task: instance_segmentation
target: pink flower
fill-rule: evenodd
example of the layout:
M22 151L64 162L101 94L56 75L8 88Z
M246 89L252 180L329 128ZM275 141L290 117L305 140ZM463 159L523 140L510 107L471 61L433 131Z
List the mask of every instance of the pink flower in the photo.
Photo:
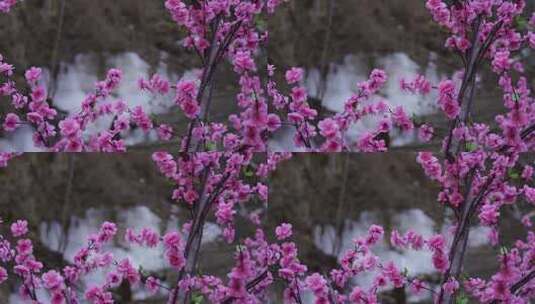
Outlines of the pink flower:
M268 187L265 185L261 183L257 183L256 188L256 190L260 198L265 202L269 201L268 200Z
M184 97L184 96L193 97L197 94L197 87L195 82L193 81L187 80L183 80L179 82L178 82L176 86L177 96Z
M47 93L44 87L42 86L38 86L34 88L33 87L31 94L30 94L32 101L37 102L41 102L45 101L47 97Z
M17 2L19 0L1 0L0 3L0 12L7 13L11 10L12 6L14 6Z
M309 289L313 292L316 297L316 302L318 302L320 298L321 299L327 296L328 293L327 282L323 276L322 277L319 273L315 273L305 278L305 283L308 289Z
M116 224L109 222L104 222L101 227L99 232L98 239L99 241L103 242L107 242L113 238L117 232L117 229Z
M494 58L492 62L492 67L494 72L499 73L505 72L511 68L512 61L510 58L510 52L506 50L502 51L499 51L495 53Z
M455 86L452 80L447 79L442 81L439 84L439 95L441 96L445 96L449 95L450 97L454 97L452 96L455 95Z
M444 237L441 235L438 234L433 236L428 240L428 244L429 248L430 249L434 251L443 250L445 243Z
M411 120L401 106L397 106L394 110L392 114L392 119L395 125L399 127L402 131L408 131L414 128L414 126Z
M295 67L293 67L286 72L285 77L288 84L292 84L297 83L301 81L303 77L303 69Z
M377 243L383 236L384 234L384 228L378 225L371 225L369 229L368 230L368 235L366 239L366 244L369 245L373 245Z
M433 180L437 180L438 182L441 178L442 174L442 168L437 158L433 156L434 155L430 152L419 152L417 158L417 162L424 168L425 174Z
M67 137L72 137L77 136L79 131L80 131L80 125L76 119L72 118L67 118L59 123L60 133L61 131L62 136Z
M20 120L19 116L13 113L8 113L5 118L3 126L3 129L7 132L12 132L17 129L21 121Z
M0 266L0 284L1 284L7 280L8 278L8 274L5 268L4 268Z
M391 234L390 241L392 245L400 248L404 248L407 244L407 239L401 236L397 230L393 230Z
M25 107L27 105L28 101L28 97L20 94L21 93L16 93L12 95L12 105L17 109L21 109Z
M160 240L159 234L155 231L153 229L147 228L143 228L141 231L140 240L148 247L153 248L157 246Z
M117 272L113 271L113 272L108 273L106 277L106 284L110 286L112 288L118 287L121 283L122 282L122 278L121 277Z
M136 106L130 111L131 119L145 132L147 132L154 127L151 120L147 114L145 112L141 106Z
M527 201L528 202L534 205L535 205L535 188L530 187L526 185L525 185L523 189L524 195Z
M402 90L410 92L414 94L415 93L426 95L430 93L431 89L431 84L425 77L421 75L417 75L413 81L408 82L404 79L403 78L400 82L400 86Z
M145 286L149 291L152 295L153 294L157 293L160 287L160 283L159 280L151 276L150 276L146 279Z
M282 240L289 238L292 234L292 225L287 223L284 223L276 227L275 231L277 238L277 239Z
M54 292L52 293L51 302L49 303L54 304L65 304L65 298L62 292Z
M40 68L34 67L32 67L25 72L25 77L28 83L33 86L34 85L35 85L40 78L41 76L42 71Z
M167 141L171 139L173 135L173 130L171 126L165 124L161 124L158 128L157 131L158 137L162 140L163 140Z
M249 71L255 71L256 67L254 61L251 57L251 54L247 51L243 51L239 50L241 51L236 52L233 59L234 69L237 73L243 73Z
M132 285L133 285L140 281L140 275L138 271L134 268L132 264L128 258L125 258L118 262L117 267L117 271L121 276L124 279L128 280L128 282Z
M460 111L459 103L458 103L455 91L455 86L451 80L443 80L439 85L439 99L438 103L441 108L448 118L453 119L459 115Z
M17 253L21 256L28 256L32 254L33 252L33 246L32 242L28 239L21 239L17 241L17 245L16 247Z
M151 78L151 81L150 81L152 89L162 95L168 94L170 86L168 81L164 79L160 76L156 74Z
M114 303L113 296L110 292L104 291L102 288L98 287L92 287L88 289L87 289L85 293L85 298L93 304L110 304Z
M423 239L422 235L418 234L415 232L411 230L409 230L405 235L405 237L411 246L414 250L419 250L423 247L424 243L424 239Z
M395 266L393 262L389 262L383 269L383 273L390 281L397 288L398 288L402 287L404 283L404 279L401 273L397 267Z
M356 304L360 304L367 303L367 297L363 290L360 287L356 286L355 286L350 294L349 298L351 302L352 303Z
M363 132L358 140L356 144L357 147L360 152L383 152L387 150L386 145L384 140L380 139L380 140L376 139L374 135L372 133L368 132Z
M152 93L157 93L161 95L165 95L169 92L170 86L169 82L160 76L156 74L154 74L150 80L151 81L147 81L141 77L138 81L138 87L142 90L146 90Z
M267 116L267 126L269 131L272 132L276 131L277 130L281 127L281 121L278 115L272 113Z
M479 218L484 225L489 226L494 225L497 223L499 215L499 206L495 204L486 204L481 207L480 215L479 213Z
M534 168L532 166L526 165L523 169L521 176L524 179L528 181L531 181L534 173Z
M307 93L305 88L303 87L293 87L292 90L290 95L291 95L293 101L298 103L306 101L307 97Z
M20 237L24 235L28 232L28 222L25 220L17 220L16 222L11 225L11 233L12 233L14 237Z
M535 33L531 32L529 33L528 33L527 37L529 44L531 48L535 49Z
M191 99L188 99L181 103L180 106L186 117L193 119L200 113L200 107L197 102Z
M433 15L433 19L438 23L443 26L449 26L450 24L450 17L451 15L447 5L442 1L440 0L428 0L426 3L426 7L432 14Z
M55 290L59 289L63 287L64 280L62 276L56 271L54 269L43 274L42 279L44 287L50 290Z
M421 141L425 142L429 142L432 138L434 133L434 129L430 126L426 124L424 124L419 128L418 132L418 136Z
M445 292L449 294L453 294L459 287L459 283L452 277L450 277L443 287Z
M339 129L338 125L336 124L335 120L334 120L330 118L327 118L319 122L318 126L320 130L320 134L326 138L331 139L337 136Z
M182 239L179 233L175 231L173 231L165 234L163 238L163 242L164 246L166 249L177 248L182 246Z
M269 77L273 77L274 75L274 74L276 67L274 65L270 64L268 64L267 67L268 75Z
M418 294L423 290L427 287L426 286L425 282L422 281L417 279L413 279L410 286L411 293L412 291L414 294Z
M370 75L369 86L370 90L374 92L376 91L384 85L388 79L386 73L382 70L378 69L374 69L371 73Z
M107 74L105 80L107 87L108 90L111 90L118 86L122 78L123 74L121 70L117 69L110 69Z
M4 74L5 76L9 77L13 75L13 69L14 69L12 65L10 64L4 63L0 61L0 75Z
M446 255L441 251L437 251L433 254L432 259L432 261L435 268L442 273L444 273L447 269L449 265L448 259Z
M185 259L183 254L181 251L173 250L168 250L165 255L166 255L167 260L170 265L177 270L181 270L185 265Z

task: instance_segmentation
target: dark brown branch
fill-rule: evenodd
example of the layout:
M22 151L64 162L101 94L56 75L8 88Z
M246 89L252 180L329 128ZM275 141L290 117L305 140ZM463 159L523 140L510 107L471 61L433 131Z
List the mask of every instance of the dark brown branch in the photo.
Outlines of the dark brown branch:
M535 270L532 270L532 271L518 281L510 287L510 291L512 294L516 294L516 293L533 279L535 279ZM499 300L495 300L490 304L496 304L500 302Z

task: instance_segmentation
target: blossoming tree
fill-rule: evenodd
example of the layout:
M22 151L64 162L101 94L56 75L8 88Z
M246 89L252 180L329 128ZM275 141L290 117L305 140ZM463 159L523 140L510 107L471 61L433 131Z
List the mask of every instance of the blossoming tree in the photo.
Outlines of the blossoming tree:
M462 274L467 243L471 228L477 221L491 228L489 243L500 246L498 228L502 209L515 204L535 204L532 166L522 163L522 154L535 151L535 104L522 60L516 54L535 46L535 14L522 29L517 26L518 20L526 16L524 0L428 0L425 4L434 19L448 34L445 47L460 58L464 68L452 78L433 83L421 76L400 82L401 88L413 94L427 95L434 89L439 93L437 103L450 127L442 139L441 153L421 152L416 159L428 177L441 185L437 202L452 212L454 228L426 239L413 229L403 233L391 231L390 244L396 247L431 251L433 267L441 274L441 282L435 285L402 270L392 262L381 260L372 249L383 238L384 229L376 225L371 226L367 234L354 240L354 247L343 254L338 267L323 274L310 272L299 259L297 244L291 241L292 225L284 222L274 231L263 231L261 212L267 208L268 190L265 182L271 172L291 154L269 151L269 140L282 126L294 129L294 147L307 151L335 152L342 151L373 152L386 151L387 146L382 136L396 128L406 132L416 128L423 142L437 136L431 124L415 125L403 109L375 97L388 79L382 70L373 70L368 80L361 82L340 113L322 115L308 104L302 69L292 68L284 72L285 84L276 83L276 66L259 64L259 51L268 41L269 33L256 27L256 16L273 14L282 1L216 0L166 0L165 5L173 20L187 33L182 44L198 55L202 63L202 72L197 79L180 81L173 85L159 75L139 80L139 89L157 95L171 95L189 122L185 132L152 121L141 107L129 108L123 100L113 100L111 93L121 80L121 71L113 69L81 103L81 111L63 117L51 106L39 67L25 71L26 86L19 86L12 79L14 68L0 57L1 95L8 97L14 110L3 117L2 132L13 132L24 123L34 128L33 143L47 151L126 151L124 139L132 125L148 132L154 129L162 140L178 139L176 151L154 153L153 158L159 169L174 185L173 199L190 211L191 220L163 236L148 228L140 231L127 230L124 238L133 246L160 247L170 267L176 270L176 280L164 282L133 267L129 259L117 260L104 246L117 234L116 224L106 221L77 254L73 264L61 269L48 269L33 253L31 240L26 238L28 223L22 219L9 224L9 230L0 237L0 284L9 278L18 279L21 297L33 303L80 303L113 303L113 290L123 282L154 292L162 289L168 293L169 303L191 303L196 293L212 303L261 303L269 301L271 287L279 282L284 286L283 299L289 303L302 303L305 292L313 295L315 303L377 303L380 291L387 287L406 288L415 293L430 291L436 303L455 303L462 291L481 303L528 303L535 298L535 234L530 230L532 213L524 215L525 237L498 254L499 270L489 278L465 278ZM198 256L207 216L215 217L227 242L237 246L234 264L225 278L199 273ZM239 111L228 116L228 123L212 122L210 118L215 72L227 61L239 79L239 92L235 98ZM474 121L473 114L477 110L474 98L478 93L477 75L486 69L492 72L502 93L504 112L495 117L495 125ZM257 228L255 234L241 241L234 238L239 205L258 197L259 205L249 204L245 215ZM379 122L354 139L347 134L351 127L369 115ZM98 286L80 286L81 278L99 269L106 269L106 282ZM110 117L108 126L94 134L87 127L103 116ZM373 273L372 286L356 286L353 279L364 273ZM0 10L7 13L18 1L2 0ZM4 165L17 154L9 153L0 155L0 164Z

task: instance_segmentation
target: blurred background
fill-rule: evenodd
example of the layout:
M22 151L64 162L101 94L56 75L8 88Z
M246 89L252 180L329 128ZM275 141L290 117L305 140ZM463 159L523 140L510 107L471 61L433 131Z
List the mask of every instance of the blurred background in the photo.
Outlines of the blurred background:
M365 234L371 224L383 225L385 230L398 229L402 234L411 228L427 237L451 227L450 214L435 201L439 188L424 176L423 171L415 161L416 153L399 152L384 154L295 154L293 158L281 164L269 179L269 203L264 224L265 230L272 233L277 225L286 221L294 226L294 238L298 245L300 258L312 271L324 274L337 265L338 259L344 251L352 247L352 240ZM139 152L120 155L29 153L14 159L7 168L0 170L0 209L6 223L24 217L30 222L31 237L36 243L36 254L50 267L57 268L71 261L77 250L85 244L88 235L98 230L103 221L110 220L118 223L121 235L126 227L135 228L150 227L162 232L175 229L187 219L188 212L173 203L170 197L173 187L159 174L148 153ZM209 218L201 252L202 273L225 275L230 269L235 248L223 242L220 231L213 218ZM409 275L423 277L433 285L440 278L431 265L431 253L396 249L383 242L373 249L385 261L393 261L402 269L409 268ZM496 254L500 249L487 246L487 228L475 225L471 233L465 271L466 275L488 276L497 267ZM176 274L168 270L158 250L149 250L128 246L118 237L111 249L117 257L132 256L135 265L142 265L144 269L172 282ZM507 206L503 211L499 228L504 246L509 246L512 240L525 236L518 215L526 211ZM424 293L417 297L407 295L403 289L385 290L381 293L381 303L431 303L430 294ZM145 293L134 292L127 286L123 286L114 292L118 303L165 303L164 295L150 299ZM0 299L0 303L20 303L14 293L16 282L0 285ZM251 225L243 218L238 218L237 238L250 236L253 231ZM363 286L370 284L370 275L360 275L354 282ZM274 286L271 303L280 303L280 286ZM88 278L95 283L102 279L102 274L98 273ZM312 296L304 294L305 303L311 303ZM526 161L534 161L534 157L525 155ZM527 207L520 202L519 208Z
M32 66L46 67L49 84L49 92L54 98L54 105L65 113L71 113L79 109L83 96L92 90L95 81L103 76L108 68L116 67L124 70L125 78L116 95L132 105L141 105L160 122L171 123L181 134L185 124L184 118L172 104L171 98L155 98L139 93L136 86L137 78L159 73L174 81L184 77L193 77L200 63L194 54L186 52L180 45L183 34L164 9L164 0L118 0L114 1L58 0L24 0L9 14L0 15L0 53L17 68L20 84L24 70ZM435 81L448 77L461 66L461 60L442 48L446 35L431 19L422 0L391 1L387 0L301 0L284 3L271 18L258 22L270 31L270 45L260 56L269 57L282 73L289 66L303 66L307 71L306 83L313 103L327 111L341 111L344 102L356 89L355 83L365 79L374 67L384 68L391 79L380 93L394 105L402 105L419 121L430 121L437 125L438 134L444 133L443 117L437 114L433 94L425 98L407 95L399 90L400 78L422 74ZM487 71L482 71L475 105L476 119L490 122L494 114L503 109L493 76ZM215 119L224 120L235 108L236 79L228 64L218 71L214 107ZM22 128L12 135L0 135L0 150L34 151L30 129ZM147 135L135 130L126 141L141 151L160 145L153 134ZM412 150L420 145L413 134L393 135L391 146ZM288 148L291 143L292 129L282 129L271 142L271 149L276 151ZM528 63L527 72L533 76L535 60L531 50L518 54ZM0 113L6 112L6 101L0 104ZM527 11L532 11L535 1L529 0Z

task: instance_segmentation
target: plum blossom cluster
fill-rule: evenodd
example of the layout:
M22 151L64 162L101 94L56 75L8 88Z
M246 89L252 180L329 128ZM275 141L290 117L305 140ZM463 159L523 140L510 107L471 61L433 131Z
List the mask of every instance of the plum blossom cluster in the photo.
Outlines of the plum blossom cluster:
M10 152L12 153L6 152L0 152L0 168L8 167L7 166L9 161L13 158L20 154L21 153L16 153Z
M315 296L315 303L380 303L380 291L390 288L407 288L411 294L417 295L426 290L433 290L425 283L416 277L411 276L408 272L401 269L391 261L382 261L373 251L373 246L381 242L384 236L384 228L373 224L369 229L367 235L354 239L354 248L346 251L340 259L340 267L330 271L330 277L325 277L317 273L308 275L304 281L304 290L310 290ZM434 258L442 249L444 242L441 235L435 235L426 240L415 231L409 230L402 236L396 229L391 232L390 244L396 248L403 250L409 249L416 250L427 250L435 252ZM371 285L367 287L359 286L352 283L357 276L365 274L372 275L373 279ZM440 263L435 263L436 270L440 270L444 266ZM447 257L444 262L447 263Z
M513 248L502 253L499 257L499 270L488 280L473 277L467 280L464 284L466 289L476 298L482 303L499 302L516 302L523 303L527 299L531 299L535 297L535 280L532 279L535 277L535 270L533 266L533 261L535 254L535 245L534 247L535 235L533 232L529 232L525 241L519 240L515 243Z
M75 113L66 116L60 115L56 109L51 106L51 101L47 94L47 90L42 80L42 72L40 68L32 67L25 72L25 77L29 90L26 94L17 88L15 83L12 79L14 67L2 61L2 57L0 55L0 76L3 76L0 86L0 95L11 99L11 104L15 112L7 113L3 119L1 128L3 132L8 134L14 132L23 125L29 125L34 129L33 138L34 145L45 150L57 152L65 151L70 152L92 151L107 152L122 152L126 150L124 137L132 127L139 128L147 133L156 128L158 136L163 140L169 140L174 132L168 125L160 125L157 129L149 116L140 105L130 109L123 99L112 100L112 91L117 88L122 78L122 72L116 68L108 71L105 79L96 83L94 92L87 95L81 103L81 109ZM100 122L110 120L105 129L93 134L87 130Z
M23 220L16 221L10 225L10 236L2 234L1 250L3 264L0 274L2 281L7 280L9 267L15 267L14 276L22 283L19 292L22 298L31 301L47 301L38 297L48 293L51 303L77 303L82 300L92 303L113 303L114 290L124 282L135 288L146 288L150 293L167 292L171 304L188 298L193 293L200 294L211 303L239 303L264 302L273 296L271 287L283 281L284 291L282 295L286 303L301 303L305 292L313 293L317 303L379 303L381 290L392 287L400 288L406 286L416 293L430 289L424 281L410 276L390 261L383 261L370 250L384 238L383 227L372 225L366 236L356 239L354 249L348 250L340 261L340 267L332 270L328 277L308 271L308 267L300 261L297 246L291 239L293 233L291 224L283 223L274 230L277 242L271 243L262 227L261 214L265 210L267 201L267 187L251 177L264 178L275 169L280 162L290 158L289 154L268 154L267 159L257 164L253 161L254 153L242 154L226 152L182 153L175 157L165 152L155 152L153 158L159 170L176 184L173 196L179 204L192 211L191 221L185 222L179 231L170 231L163 235L152 229L146 228L136 231L127 228L123 238L129 245L161 249L169 267L178 272L178 278L165 281L134 267L133 261L127 258L118 259L107 249L107 245L117 236L118 229L114 223L105 222L97 233L89 235L86 247L80 249L74 258L74 263L61 269L49 270L33 256L32 242L28 239L20 239L28 235L28 223ZM222 237L226 242L238 246L235 255L235 264L230 270L226 279L207 274L197 274L195 261L202 236L202 226L211 213L223 230ZM449 261L445 254L445 242L440 235L425 239L415 231L410 230L403 234L393 230L390 240L392 245L401 249L426 250L433 252L433 263L438 271L443 271ZM239 242L235 237L236 223L235 219L243 209L250 211L245 215L257 229L254 235ZM101 269L107 273L105 283L83 286L83 277ZM374 276L372 287L355 286L352 282L356 277L367 273ZM259 198L260 205L253 203L253 197Z
M451 33L446 42L446 47L462 56L464 67L457 75L461 80L460 84L448 78L433 86L421 76L401 83L402 89L417 94L428 94L432 88L438 91L437 105L443 112L450 123L449 130L442 142L443 158L428 152L419 153L417 160L429 178L441 184L437 200L453 212L455 228L451 231L452 242L448 250L449 264L443 270L442 286L436 298L437 303L452 302L464 287L482 303L510 302L527 303L532 296L533 264L526 266L523 259L532 260L532 250L521 241L517 241L514 249L500 256L501 270L487 282L482 279L461 280L466 243L473 222L479 220L480 224L491 228L488 238L491 245L500 245L499 228L503 210L513 207L520 211L521 223L528 229L532 228L533 206L533 167L523 161L523 154L533 153L535 149L535 102L518 52L531 47L535 17L531 17L526 28L516 27L516 21L524 15L526 1L457 1L450 4L439 0L427 0L426 5L436 22ZM475 121L471 118L477 94L477 73L486 63L498 79L497 87L501 89L503 104L505 112L496 116L493 125ZM528 239L534 238L530 232ZM527 252L523 257L520 252Z
M357 84L359 93L346 102L345 112L329 117L322 117L318 111L310 106L306 89L302 86L303 70L299 68L291 68L285 72L286 85L290 85L290 93L283 94L274 79L276 67L268 63L267 68L268 78L266 82L256 58L261 47L268 43L268 33L257 26L255 20L262 17L266 12L268 17L282 1L263 1L252 3L240 1L229 2L209 1L201 6L177 0L170 0L165 3L174 21L188 33L183 42L185 47L197 53L203 62L203 67L198 79L181 80L176 84L175 101L187 118L191 120L187 134L181 138L181 151L198 151L203 147L215 145L227 151L238 151L242 149L251 149L255 151L267 151L268 147L268 140L284 127L295 129L294 149L313 151L335 151L350 150L367 152L387 150L387 144L381 138L395 127L405 131L412 129L414 125L401 107L391 109L385 101L370 102L371 97L376 94L386 81L387 77L382 70L373 70L369 81ZM225 58L230 62L239 79L239 92L236 97L239 112L228 116L228 125L208 121L212 96L209 92L218 66ZM380 122L377 127L362 134L357 138L347 138L346 134L349 128L367 116L379 117ZM146 81L142 85L150 90L154 86Z
M302 86L303 70L299 68L290 68L285 74L286 84L292 88L286 96L278 89L274 78L275 66L267 65L268 78L263 77L263 68L257 64L260 50L268 44L268 32L257 25L257 20L270 16L283 1L261 1L253 3L246 1L203 1L203 5L175 0L167 0L164 4L173 19L186 33L186 37L182 40L183 46L198 55L202 63L201 71L192 79L183 79L172 85L169 81L159 75L154 75L149 79L139 79L138 86L140 90L156 95L173 95L173 99L188 122L187 131L180 135L166 125L156 127L140 106L129 110L121 101L109 102L110 93L118 84L121 78L118 70L112 70L105 81L97 83L97 89L82 101L82 111L71 117L60 117L47 98L46 88L40 83L41 69L33 68L26 72L26 78L31 90L30 94L19 93L11 80L4 82L0 93L11 98L16 112L5 114L2 127L4 133L12 133L23 124L28 124L35 128L34 141L36 146L48 148L53 151L122 151L126 149L123 137L132 127L139 128L146 132L154 128L160 140L170 140L177 135L181 151L202 151L215 149L238 152L245 149L261 152L267 151L269 141L283 126L295 129L294 148L312 151L360 151L365 152L386 151L388 145L383 139L394 127L406 132L414 127L409 117L401 107L390 108L387 102L375 96L388 79L382 70L374 70L368 81L357 84L358 92L347 101L344 112L327 116L323 115L309 105L306 89ZM238 110L228 116L227 123L212 121L210 115L213 96L214 78L219 66L225 61L229 61L238 78L239 91L235 98ZM379 120L378 124L354 138L347 138L348 129L370 115ZM94 136L82 136L88 124L106 115L112 122L108 129ZM2 63L0 70L7 78L13 75L13 66Z
M140 269L136 269L129 258L117 259L112 253L107 250L107 246L115 237L118 230L115 224L110 222L103 223L99 231L88 236L87 246L79 249L74 258L74 262L60 269L49 269L35 257L32 241L26 237L28 233L28 223L24 220L19 220L10 225L10 235L0 233L0 284L5 282L10 275L21 281L18 294L24 301L35 303L69 304L86 302L98 304L114 303L113 295L111 291L123 282L127 282L132 286L138 286L153 294L157 292L162 286L157 278L147 275ZM161 237L157 233L149 236L146 232L141 234L147 245L157 244L161 242L167 244L176 232L170 232ZM106 271L106 278L101 285L84 285L84 277L100 270ZM5 267L10 267L9 272ZM78 286L84 286L82 290Z
M530 46L528 42L533 33L528 30L534 26L534 16L530 20L528 29L522 33L515 25L515 18L521 18L526 5L525 1L477 1L457 2L451 5L439 0L430 0L425 3L436 22L447 29L451 34L446 43L447 47L462 54L466 66L460 74L463 82L459 85L448 79L442 81L435 87L438 91L438 99L437 103L451 123L449 133L444 139L442 146L446 159L442 162L430 153L419 153L418 160L430 178L441 183L443 188L437 200L455 209L463 209L470 200L476 200L473 210L481 210L479 217L484 225L496 225L500 207L514 203L518 196L531 189L528 185L532 179L531 166L518 164L522 153L533 151L535 142L535 100L529 87L529 81L525 76L522 62L514 57L514 53L522 50L523 46ZM504 92L502 97L505 113L495 116L496 127L483 123L475 122L469 119L474 105L474 93L477 89L476 82L476 72L485 61L490 65L498 80L497 86ZM414 81L401 83L403 88L416 93L427 94L431 87L428 81L419 76ZM522 171L520 181L511 178L511 171Z
M168 0L165 4L175 22L188 33L183 42L185 47L196 52L202 60L204 66L197 80L181 80L176 86L175 101L187 118L191 120L188 133L181 139L181 151L197 151L208 143L214 144L227 151L238 151L243 148L262 152L267 150L267 139L281 127L281 119L277 114L269 113L269 102L265 86L261 79L255 58L261 47L267 43L268 33L257 26L256 19L271 15L283 1L263 1L252 3L244 1L209 1L200 6L177 0ZM240 90L236 97L239 113L231 114L228 118L228 125L208 121L212 96L208 92L213 85L213 78L219 65L224 59L229 61L238 77Z
M261 167L255 171L251 166L254 153L208 152L202 152L180 155L176 158L166 152L155 152L152 157L161 173L171 180L176 186L171 197L179 204L198 211L198 216L204 219L208 216L208 212L212 211L223 231L224 239L229 243L235 240L235 225L234 220L239 206L251 200L252 197L257 197L262 203L267 204L268 194L267 186L261 182L249 183L243 175L255 176L266 179L268 172ZM197 233L198 223L194 221L192 228L192 235ZM262 208L264 205L256 206L252 205L248 208Z
M39 290L45 290L53 303L113 303L113 291L123 282L154 292L168 291L169 303L188 302L195 292L214 303L262 303L271 297L271 286L283 284L283 297L286 303L302 303L304 292L312 293L315 303L379 303L381 291L387 288L409 288L414 294L429 290L437 303L453 303L463 290L482 303L527 303L535 297L534 234L528 233L525 241L517 240L512 249L503 249L499 256L499 271L490 278L463 278L463 258L472 225L476 222L490 228L489 244L500 245L499 226L504 209L516 207L522 215L522 224L530 230L535 202L534 168L522 162L524 152L535 152L535 102L518 52L534 45L535 16L531 18L526 31L514 25L524 12L525 0L426 1L426 6L435 21L449 32L445 47L461 55L463 64L458 85L453 79L445 79L434 85L422 76L400 84L404 91L425 95L437 89L437 103L451 127L442 142L442 156L427 152L419 153L416 160L429 178L440 185L437 201L451 212L454 226L448 231L426 239L415 231L390 232L390 245L399 249L426 250L431 253L433 266L442 278L437 287L374 255L373 249L384 237L384 229L373 224L366 235L354 240L354 247L343 254L337 267L326 273L310 273L306 265L300 261L297 246L292 240L292 224L283 223L270 233L262 229L262 217L267 207L268 189L264 181L289 154L270 153L258 164L253 151L268 151L268 139L285 125L295 130L294 145L304 150L328 152L347 151L376 152L388 149L383 137L392 130L410 131L416 127L402 107L392 108L377 95L388 79L382 70L373 70L368 80L357 84L357 92L345 104L343 112L325 117L309 104L301 68L291 68L284 73L288 93L276 86L274 65L267 65L267 82L255 58L270 36L256 25L255 20L273 12L282 1L192 1L169 0L164 3L175 22L188 33L182 44L198 55L204 65L198 79L180 81L174 86L158 75L138 83L141 90L160 95L173 94L175 103L189 121L188 131L180 140L179 153L157 152L152 155L158 169L173 185L172 200L189 211L192 218L177 230L165 234L146 228L137 231L127 229L124 238L131 245L160 249L177 276L169 281L146 275L128 259L117 260L106 248L119 231L115 224L107 222L76 255L74 263L60 270L48 270L33 254L33 244L27 236L29 224L23 220L11 223L9 234L0 235L0 283L13 276L20 280L20 295L26 300L39 303ZM119 70L110 70L105 80L97 83L95 91L85 98L80 113L64 118L50 106L39 68L31 68L24 74L30 90L22 94L11 79L14 68L0 57L0 94L11 98L15 112L4 115L2 132L14 132L22 123L34 126L34 143L53 151L124 151L123 133L134 126L147 132L156 127L141 107L130 109L120 100L110 102L111 94L122 78ZM205 223L208 217L214 218L226 242L236 246L234 264L225 278L199 273L198 258ZM209 121L214 77L222 60L228 60L239 79L239 91L235 99L240 112L228 116L229 125ZM477 74L485 63L489 66L503 94L504 113L495 117L494 125L472 121L477 91ZM104 284L78 290L81 278L97 269L106 269L108 273ZM347 137L349 128L366 117L379 118L377 126L353 139ZM85 137L84 129L103 115L112 117L109 130ZM254 235L239 241L236 236L238 216L244 216L256 228ZM422 124L417 132L421 140L430 141L436 132L430 124ZM354 279L362 274L372 274L372 286L355 286ZM171 139L175 132L165 124L156 130L161 139ZM14 154L0 154L0 165L4 166ZM214 146L226 152L204 152Z
M313 293L317 303L379 303L378 291L389 287L410 287L411 292L417 294L428 288L424 282L415 277L411 277L389 261L382 261L372 251L373 246L382 241L384 234L383 227L372 225L367 234L354 240L355 247L345 253L340 261L340 267L332 270L329 277L309 272L307 266L300 262L296 244L291 240L292 226L284 222L274 230L278 241L273 243L266 238L266 233L258 222L255 234L240 242L234 257L234 263L225 279L206 274L192 274L185 276L177 282L177 287L187 292L196 292L212 303L256 303L267 301L271 295L269 290L280 280L285 288L282 296L286 303L300 303L305 292ZM176 303L172 282L163 280L145 273L141 268L136 268L130 258L117 258L106 248L117 237L118 229L114 223L104 222L99 231L88 236L87 245L77 252L72 263L60 269L48 269L34 257L32 240L23 238L28 234L28 223L22 219L10 225L10 235L0 234L0 284L4 283L11 276L20 281L19 295L30 302L59 304L87 302L97 304L114 303L114 291L124 282L135 288L145 289L150 294L168 294L171 303ZM192 232L186 223L181 231L170 231L162 235L149 228L144 228L138 233L130 229L126 230L124 238L130 246L161 247L169 267L181 272L186 266L186 257L184 235ZM417 233L410 230L403 235L396 231L392 233L390 244L401 249L440 251L444 244L439 234L427 240ZM366 273L373 275L373 284L367 288L356 286L351 283L353 278ZM84 284L84 278L98 270L106 272L105 279L100 285Z
M0 12L5 13L6 13L10 12L11 8L17 4L18 0L1 0L0 3Z
M190 151L195 142L197 148L193 147L196 151L207 144L216 144L228 151L246 148L265 152L265 138L267 130L267 103L261 95L261 87L254 58L261 44L267 41L268 33L256 27L255 18L260 18L262 14L272 14L281 1L252 2L240 1L205 1L203 5L189 4L179 0L167 0L165 5L175 22L188 33L182 44L197 53L203 62L202 72L197 80L182 80L176 86L175 102L190 121L188 133L181 139L181 150ZM237 97L241 115L232 115L228 118L237 132L230 132L225 125L208 121L212 96L208 92L213 85L213 79L218 66L225 59L229 59L240 79L241 91Z
M295 127L294 143L296 147L311 151L333 152L348 151L371 152L382 152L387 150L387 145L381 135L388 134L394 127L404 132L412 130L414 126L412 121L402 107L391 108L386 100L374 97L387 81L387 76L384 71L377 69L372 71L368 80L357 84L357 93L352 96L345 102L344 111L328 117L319 117L318 111L310 107L307 101L307 90L302 86L303 70L298 68L292 68L286 72L285 77L287 84L292 88L288 97L284 95L277 89L274 80L268 81L268 94L271 98L276 109L285 114L286 120L281 123ZM350 138L347 131L357 123L367 117L374 117L379 120L377 126L365 131L356 138ZM281 118L273 116L271 125L280 126ZM272 77L274 67L270 67L270 73Z
M463 82L457 86L453 80L445 79L434 87L421 75L410 81L402 81L401 85L402 89L415 93L428 94L432 88L437 88L439 97L437 104L447 117L454 122L454 127L465 128L473 128L473 126L465 126L473 105L473 93L477 88L476 83L477 73L484 63L488 63L499 79L498 84L504 93L503 100L508 113L496 117L497 122L502 130L506 141L513 145L521 144L522 132L531 126L530 122L534 122L533 100L530 96L528 81L523 74L524 68L519 56L514 56L524 48L533 46L532 41L534 36L535 22L534 16L527 22L528 26L524 30L516 26L516 21L525 17L526 1L456 1L451 4L440 0L428 0L425 5L431 13L435 21L446 29L451 34L446 41L447 48L462 55L465 67L460 73ZM452 139L451 133L447 138L449 150Z

